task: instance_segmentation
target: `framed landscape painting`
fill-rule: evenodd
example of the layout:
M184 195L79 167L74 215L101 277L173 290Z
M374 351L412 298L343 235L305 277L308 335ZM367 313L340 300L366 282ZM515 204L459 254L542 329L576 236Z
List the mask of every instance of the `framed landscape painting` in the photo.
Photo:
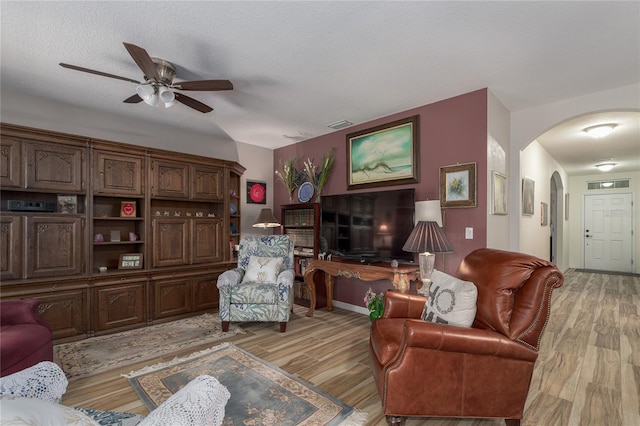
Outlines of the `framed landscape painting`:
M522 214L526 216L533 216L534 212L534 203L535 185L535 181L530 178L525 176L522 181Z
M476 207L476 162L440 167L440 195L441 205L443 208L450 207Z
M419 156L418 115L347 135L347 186L349 190L355 189L413 183L419 182Z
M503 174L496 171L492 171L492 188L491 197L492 195L491 213L494 215L507 215L507 177Z

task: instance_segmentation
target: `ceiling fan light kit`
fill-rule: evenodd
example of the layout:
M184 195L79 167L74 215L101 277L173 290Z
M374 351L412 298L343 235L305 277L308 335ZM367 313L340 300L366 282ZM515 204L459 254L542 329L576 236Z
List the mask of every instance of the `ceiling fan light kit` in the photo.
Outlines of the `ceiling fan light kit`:
M618 125L614 123L608 123L606 124L601 124L588 127L582 130L588 135L594 138L602 138L608 136L615 128Z
M174 65L166 60L149 56L145 49L125 42L124 45L134 61L143 72L145 83L141 83L135 80L120 76L64 63L59 63L62 67L88 73L121 80L137 84L136 94L122 101L126 103L138 103L143 102L151 106L158 106L161 101L165 108L169 108L179 102L188 107L203 113L210 113L214 109L195 99L172 90L211 91L233 90L233 84L228 80L202 80L174 82L177 73Z

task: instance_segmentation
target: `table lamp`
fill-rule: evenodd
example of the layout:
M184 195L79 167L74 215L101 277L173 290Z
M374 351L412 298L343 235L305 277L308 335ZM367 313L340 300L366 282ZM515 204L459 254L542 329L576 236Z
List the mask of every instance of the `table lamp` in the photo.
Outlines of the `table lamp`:
M266 234L267 228L272 228L279 227L280 224L275 217L271 209L267 208L263 208L260 213L258 217L252 226L259 228L264 228Z
M404 251L419 253L419 262L420 274L423 285L417 292L422 295L427 295L428 293L435 262L435 253L445 253L454 251L442 227L442 217L439 200L430 200L426 201L416 202L415 209L415 226L403 247Z

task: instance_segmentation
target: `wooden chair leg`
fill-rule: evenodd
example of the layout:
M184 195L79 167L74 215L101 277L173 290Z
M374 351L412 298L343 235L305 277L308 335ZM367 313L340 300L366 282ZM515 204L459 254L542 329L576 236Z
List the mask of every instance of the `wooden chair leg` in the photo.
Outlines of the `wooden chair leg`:
M520 426L521 422L521 419L505 419L506 426Z
M287 322L279 322L280 328L280 332L283 333L286 331Z
M406 418L398 416L386 416L386 420L388 425L391 426L401 426L405 424Z
M230 321L222 321L221 323L222 331L224 332L228 332L229 328Z

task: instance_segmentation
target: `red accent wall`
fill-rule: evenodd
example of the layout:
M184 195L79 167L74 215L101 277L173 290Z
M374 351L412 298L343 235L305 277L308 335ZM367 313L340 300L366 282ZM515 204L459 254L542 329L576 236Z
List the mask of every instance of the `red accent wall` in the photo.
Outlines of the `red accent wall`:
M298 158L297 164L300 169L303 161L310 158L320 161L333 146L336 150L335 168L323 190L323 195L377 191L376 188L347 191L346 138L347 134L415 115L419 115L420 165L420 183L379 188L382 192L386 189L416 188L416 201L439 198L439 167L471 162L477 162L477 206L473 208L453 208L443 209L445 231L454 248L454 253L436 256L436 268L451 274L455 273L460 262L471 251L486 246L487 196L487 88L465 94L402 112L278 149L274 151L274 170L278 168L281 159ZM363 305L364 292L369 287L378 292L390 287L389 282L363 283L353 280L343 280L336 283L333 299L356 305ZM279 217L281 204L289 204L289 197L283 185L275 178L274 185L274 213ZM465 227L474 227L474 240L464 240ZM446 265L443 269L443 256Z

